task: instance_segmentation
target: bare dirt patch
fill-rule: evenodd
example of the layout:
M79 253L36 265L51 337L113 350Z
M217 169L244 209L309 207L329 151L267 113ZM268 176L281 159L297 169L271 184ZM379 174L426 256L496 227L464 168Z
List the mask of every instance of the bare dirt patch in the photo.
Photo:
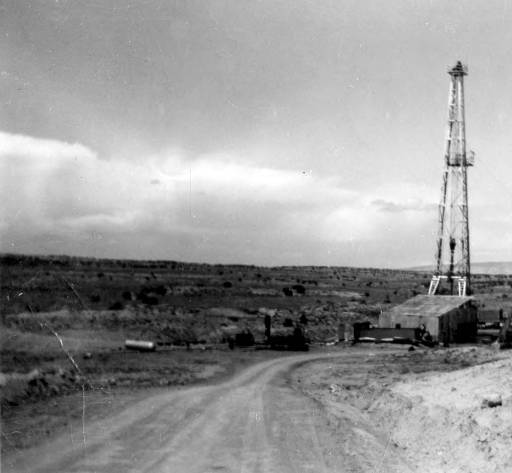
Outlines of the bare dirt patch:
M392 440L423 472L433 472L439 471L483 473L490 472L511 472L512 465L512 357L506 359L449 373L414 376L392 386L369 410L370 415L392 432Z
M399 351L379 346L368 346L366 355L357 366L351 366L348 359L309 363L293 373L290 379L295 387L320 403L329 414L330 422L338 433L350 426L358 426L368 439L379 439L387 445L386 455L403 459L413 471L430 472L509 472L512 466L512 422L511 397L512 361L509 354L480 347L459 347L450 349ZM483 405L485 399L491 396L502 399L502 405L493 408Z

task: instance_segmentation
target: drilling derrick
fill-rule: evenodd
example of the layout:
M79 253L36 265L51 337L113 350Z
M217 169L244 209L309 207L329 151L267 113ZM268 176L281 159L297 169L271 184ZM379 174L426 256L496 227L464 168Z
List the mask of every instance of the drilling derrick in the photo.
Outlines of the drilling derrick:
M474 165L474 156L473 152L466 153L464 94L464 78L467 74L467 68L459 61L453 68L449 70L450 80L448 111L448 120L440 203L439 207L435 270L429 288L429 295L437 294L441 282L447 282L450 294L454 294L455 284L458 296L464 296L470 292L470 258L469 235L467 178L467 168Z

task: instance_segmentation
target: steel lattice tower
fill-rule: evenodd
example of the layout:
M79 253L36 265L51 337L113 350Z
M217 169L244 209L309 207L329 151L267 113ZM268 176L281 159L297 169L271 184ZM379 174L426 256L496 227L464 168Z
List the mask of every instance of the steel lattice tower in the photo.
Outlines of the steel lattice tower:
M474 155L471 151L468 157L466 151L465 120L464 91L464 78L467 74L467 68L459 61L453 68L449 70L450 80L448 111L448 120L441 192L441 198L439 206L438 229L435 271L429 287L429 294L436 294L441 281L445 280L449 285L450 293L454 293L454 283L457 282L457 295L464 296L470 292L470 259L468 205L467 168L474 165Z

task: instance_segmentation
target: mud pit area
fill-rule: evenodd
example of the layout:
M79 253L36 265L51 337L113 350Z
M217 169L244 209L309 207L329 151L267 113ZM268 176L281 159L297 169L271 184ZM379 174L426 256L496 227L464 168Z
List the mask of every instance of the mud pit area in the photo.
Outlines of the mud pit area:
M328 363L322 362L310 363L295 371L291 377L294 386L308 396L319 402L328 413L329 422L337 434L343 436L348 427L357 434L357 448L366 450L369 460L376 448L383 455L368 466L368 471L390 471L386 464L393 458L406 469L400 471L472 473L497 472L503 473L512 471L512 358L510 353L496 353L486 348L472 347L393 353L379 347L370 348L356 367L350 364L350 358L339 358ZM489 408L488 399L499 399L502 404ZM359 453L349 445L345 454L354 455Z

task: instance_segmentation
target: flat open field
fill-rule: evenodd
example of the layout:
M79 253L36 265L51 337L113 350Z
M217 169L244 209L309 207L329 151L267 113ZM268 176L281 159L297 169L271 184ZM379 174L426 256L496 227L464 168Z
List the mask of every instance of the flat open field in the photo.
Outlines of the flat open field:
M272 315L273 329L301 324L312 343L311 355L303 355L305 360L325 355L325 343L337 341L341 325L366 320L376 322L379 312L416 294L426 292L430 277L424 273L365 268L303 267L262 268L251 266L229 266L158 262L103 260L60 257L33 257L5 256L1 259L1 326L2 446L3 458L20 458L58 438L69 436L77 442L91 434L82 427L102 422L105 416L125 416L146 399L159 399L167 406L182 389L212 389L232 383L254 370L263 375L257 366L277 366L264 381L274 387L274 375L290 373L296 366L292 353L257 349L229 349L227 341L236 333L250 332L258 344L264 341L264 315ZM447 358L440 349L434 358L426 358L420 364L417 354L406 352L402 359L389 358L392 371L387 382L394 383L416 371L436 372L471 366L491 359L496 354L480 347L477 355ZM473 278L480 309L492 312L511 310L512 297L509 277L481 275ZM355 372L361 369L368 373L363 384L354 386L353 393L363 392L375 374L369 366L365 349L341 350L341 357L349 360ZM124 341L129 338L156 342L157 351L145 353L126 351ZM311 390L294 389L289 402L311 406L299 396L317 397ZM12 471L34 471L17 469L15 461Z

